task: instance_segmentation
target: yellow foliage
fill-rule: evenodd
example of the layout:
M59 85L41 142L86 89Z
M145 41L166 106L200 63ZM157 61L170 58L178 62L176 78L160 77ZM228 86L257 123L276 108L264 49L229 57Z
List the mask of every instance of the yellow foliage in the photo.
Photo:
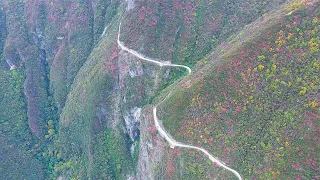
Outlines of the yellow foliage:
M278 33L279 36L283 36L283 30L280 30Z
M290 11L294 10L302 6L304 2L303 0L298 0L294 2L287 7L287 10Z
M316 101L311 102L309 105L309 106L313 107L311 108L316 108L318 106L318 102Z
M289 142L287 140L285 143L285 146L289 146Z
M320 69L320 64L316 62L314 62L313 66L316 68Z
M70 161L69 160L66 164L67 167L71 167L72 162Z
M272 171L272 175L280 174L280 171L275 171L277 172Z
M264 65L261 64L257 67L260 69L264 69Z
M316 26L311 32L312 35L316 35L318 32L318 28Z
M276 44L278 44L278 49L282 47L282 45L287 41L280 39L276 41Z
M308 43L310 50L311 53L315 52L319 52L319 44L317 43L315 38L314 38L310 39L310 41Z
M275 59L279 56L276 54L274 54L273 57Z
M304 88L298 93L301 95L305 95L307 91L307 90L308 89Z
M192 102L195 102L195 98L196 97L192 98Z
M270 70L268 69L266 69L266 73L269 74L270 72Z
M283 154L277 154L274 156L279 157L281 157L285 155Z
M291 33L289 33L287 37L287 40L290 40L292 38L293 34Z

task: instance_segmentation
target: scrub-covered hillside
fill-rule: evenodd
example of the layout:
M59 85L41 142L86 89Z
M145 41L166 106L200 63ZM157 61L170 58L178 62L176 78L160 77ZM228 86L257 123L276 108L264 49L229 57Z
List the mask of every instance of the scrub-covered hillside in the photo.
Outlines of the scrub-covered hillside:
M196 179L231 179L236 178L230 171L218 166L200 151L172 146L161 136L154 120L153 108L157 105L159 122L171 138L181 142L203 148L240 174L243 179L319 179L319 41L319 0L112 0L0 0L0 179ZM191 74L181 67L169 67L170 63L191 67ZM146 61L147 57L166 64L157 63ZM119 42L126 48L120 47Z
M208 57L208 63L193 76L187 79L162 105L162 115L163 123L170 133L180 141L185 142L209 149L218 157L235 169L248 179L319 179L319 112L320 64L319 60L320 54L319 44L320 40L319 32L320 18L319 3L296 3L289 6L285 6L284 10L266 16L256 28L255 32L251 32L252 36L240 43L235 42L245 35L246 31L240 33L240 37L229 43L230 47L225 49L220 58L214 55Z

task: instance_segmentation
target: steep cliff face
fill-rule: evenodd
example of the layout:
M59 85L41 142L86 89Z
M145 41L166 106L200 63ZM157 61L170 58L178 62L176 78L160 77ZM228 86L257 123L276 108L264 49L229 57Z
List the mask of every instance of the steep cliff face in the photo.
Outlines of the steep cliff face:
M160 83L159 77L156 84L155 79L163 71L159 71L159 67L149 64L142 63L140 60L117 47L116 42L118 23L114 23L109 31L93 51L93 56L89 58L85 65L81 70L75 80L74 87L70 93L67 100L66 105L61 115L61 123L60 130L61 142L66 155L75 163L79 163L79 167L85 170L87 174L80 174L80 176L89 176L97 178L110 177L119 178L134 177L137 170L137 162L139 154L140 128L140 124L143 120L141 110L144 105L148 103L153 94L156 92L155 85ZM111 149L103 150L105 153L99 152L99 149L106 149L106 146L111 146ZM113 138L116 142L106 139L106 137ZM110 171L105 172L105 167L110 167ZM74 173L76 174L83 171L78 169ZM94 173L90 173L93 169Z
M319 1L249 0L204 1L200 0L87 0L83 1L65 0L29 0L25 1L5 0L0 2L0 48L1 61L0 76L0 146L0 155L11 157L17 154L43 171L37 171L21 165L25 172L34 171L39 179L227 179L235 178L231 173L212 163L201 152L180 148L172 149L158 133L154 123L152 108L170 94L159 108L159 118L169 133L180 141L203 147L237 170L246 178L266 179L281 177L315 179L317 162L315 142L319 142L316 135L311 142L312 134L318 134L317 116L319 79L314 75L319 72L319 31ZM124 45L152 58L193 67L193 74L183 77L187 72L181 68L161 67L156 64L144 61L120 48L117 43L118 31L121 21L121 41ZM34 179L34 174L12 176L6 171L4 177ZM18 159L6 160L13 166L19 164ZM300 127L304 122L309 132L303 131ZM292 172L303 168L305 173ZM303 158L290 159L289 155ZM1 160L0 168L4 165Z

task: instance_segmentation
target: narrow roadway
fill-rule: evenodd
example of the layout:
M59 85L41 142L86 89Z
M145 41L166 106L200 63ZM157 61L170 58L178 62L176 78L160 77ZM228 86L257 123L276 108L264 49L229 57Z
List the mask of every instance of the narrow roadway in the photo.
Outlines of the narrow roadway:
M178 147L182 147L191 149L195 149L200 151L207 155L212 162L225 169L232 172L239 180L243 180L242 179L239 173L233 169L230 168L209 153L209 152L202 148L194 146L184 144L180 142L178 142L168 135L168 134L160 124L158 119L157 116L157 107L161 102L153 108L153 117L155 124L156 128L160 135L166 139L169 143L171 148ZM188 67L183 65L173 64L171 64L170 61L164 61L162 62L158 60L149 58L138 52L128 48L123 45L120 40L121 21L119 25L119 30L118 34L117 43L120 48L141 59L148 62L154 63L160 66L160 67L164 66L173 67L179 67L184 68L188 70L188 74L191 74L192 70Z

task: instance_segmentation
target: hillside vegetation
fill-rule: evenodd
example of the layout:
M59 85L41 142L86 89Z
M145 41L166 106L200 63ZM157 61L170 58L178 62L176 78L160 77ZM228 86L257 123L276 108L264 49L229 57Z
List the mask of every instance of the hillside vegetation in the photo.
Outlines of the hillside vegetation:
M235 169L247 179L319 179L319 125L319 95L320 81L319 77L320 69L319 63L320 51L319 46L320 40L319 27L319 2L311 4L299 2L284 7L280 18L265 22L267 28L257 27L259 32L253 37L249 38L239 46L228 49L221 58L217 59L215 55L208 57L206 66L189 79L191 83L177 90L163 103L161 117L165 126L173 136L180 141L204 147ZM273 13L274 17L279 15Z
M230 172L218 167L197 151L181 148L171 149L166 141L157 132L152 115L152 108L171 93L158 109L158 116L167 131L178 141L204 148L241 174L244 179L319 179L319 126L319 77L320 69L319 56L320 33L319 0L133 0L128 1L122 0L0 0L0 179L215 179L230 179L235 178ZM124 45L151 58L182 64L192 68L192 74L184 77L187 73L182 68L160 67L149 62L142 61L117 46L118 28L121 21L121 40Z

